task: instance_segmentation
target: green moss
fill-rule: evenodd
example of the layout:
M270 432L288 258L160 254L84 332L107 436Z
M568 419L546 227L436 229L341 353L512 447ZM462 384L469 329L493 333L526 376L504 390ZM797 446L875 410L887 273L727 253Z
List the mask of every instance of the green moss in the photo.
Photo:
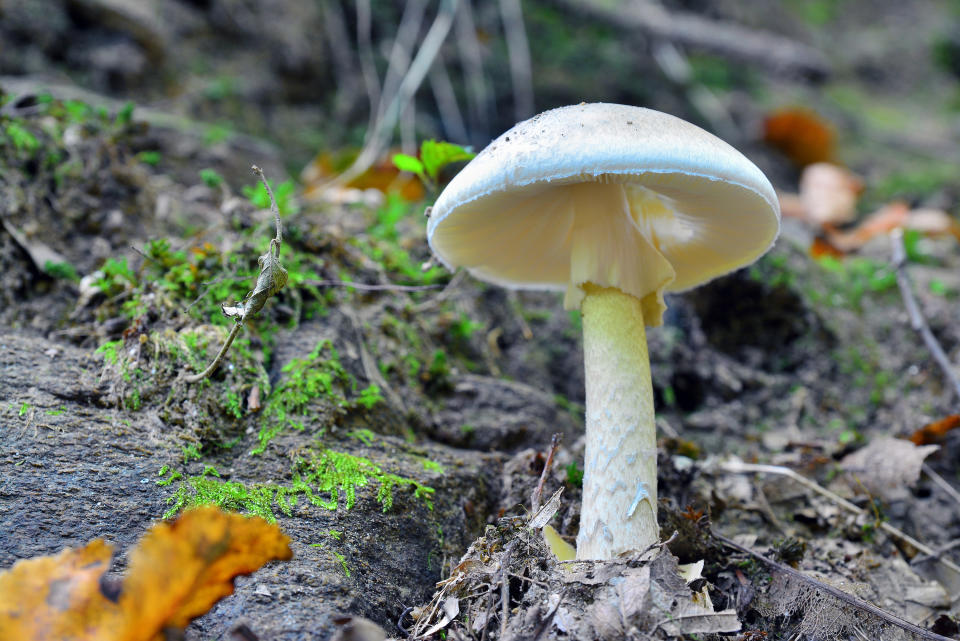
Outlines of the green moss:
M318 414L314 405L316 401L321 401L336 410L347 410L360 406L368 409L383 400L378 386L372 385L356 394L356 381L340 363L338 354L329 341L321 341L306 359L293 359L282 369L284 377L269 396L264 410L262 423L258 438L259 444L252 453L257 454L262 453L272 439L288 427L298 430L303 430L308 419L316 419Z
M423 485L415 480L384 472L380 467L368 459L326 449L313 455L309 460L302 459L298 462L299 474L295 479L308 486L309 492L305 491L310 502L328 509L336 509L342 494L346 509L351 509L356 502L356 489L372 483L380 485L376 496L385 513L393 506L393 489L399 487L412 489L415 498L423 500L428 509L433 510L431 496L435 489ZM328 495L329 499L324 500L316 495L317 492Z
M115 341L108 341L97 348L94 353L98 355L102 355L107 362L111 364L117 364L119 357L119 351L122 347L123 343L122 339Z
M289 485L269 484L256 484L249 487L239 482L221 480L216 470L207 465L203 474L183 480L175 492L166 502L171 506L163 516L168 519L182 509L205 504L214 504L226 509L258 515L272 522L276 520L274 505L289 516L301 495L314 506L333 511L337 510L343 496L343 506L348 510L355 506L357 489L369 486L378 486L376 497L384 513L392 509L395 489L407 489L429 509L433 509L431 498L435 490L412 479L383 471L381 467L366 458L325 449L313 454L309 459L301 458L293 466L292 481ZM178 471L159 481L156 485L165 486L183 478Z
M361 428L349 432L348 435L360 441L366 446L371 446L377 435L372 430L365 428Z
M424 470L429 471L435 472L441 474L445 473L444 467L439 463L425 458L421 460Z
M200 448L196 444L192 443L185 446L181 446L183 463L187 463L192 460L200 460L201 456Z
M207 476L197 476L187 479L166 502L172 506L163 514L164 518L170 518L182 510L195 506L213 504L225 509L259 516L272 523L277 520L271 508L276 494L276 486L257 485L248 488L240 482L225 481Z

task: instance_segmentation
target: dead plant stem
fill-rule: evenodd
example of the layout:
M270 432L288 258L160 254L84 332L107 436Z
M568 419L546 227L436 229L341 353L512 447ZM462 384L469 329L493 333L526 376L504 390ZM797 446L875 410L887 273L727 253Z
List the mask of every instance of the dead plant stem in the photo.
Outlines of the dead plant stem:
M719 469L731 473L768 473L787 477L835 503L850 512L860 516L869 516L869 513L852 503L792 470L781 466L762 464L751 464L733 460L721 464ZM936 552L925 544L886 522L879 522L876 527L894 538L906 543L913 547L918 551L929 556L936 557ZM948 559L937 558L937 561L960 576L960 567Z
M712 535L723 544L758 559L774 570L791 578L798 580L811 586L819 592L823 592L855 608L866 612L919 637L931 641L952 641L947 638L918 626L885 611L870 603L855 597L835 587L817 580L803 573L781 564L759 553L714 532Z
M939 342L933 334L921 312L918 304L913 294L910 279L905 267L906 261L906 256L903 239L903 230L899 228L890 233L890 237L892 253L892 261L899 289L910 320L912 328L920 334L924 342L949 382L958 400L960 400L960 382L947 356L943 350Z

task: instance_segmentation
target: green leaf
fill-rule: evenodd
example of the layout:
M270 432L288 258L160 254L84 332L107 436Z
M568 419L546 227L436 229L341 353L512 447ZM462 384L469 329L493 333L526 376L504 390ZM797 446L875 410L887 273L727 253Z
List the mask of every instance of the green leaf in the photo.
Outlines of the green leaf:
M400 153L394 155L392 159L395 166L401 171L405 171L419 174L424 171L424 165L415 157L405 154Z
M430 140L422 142L420 157L423 165L428 176L435 181L440 171L449 164L472 159L476 154L464 147L449 142Z

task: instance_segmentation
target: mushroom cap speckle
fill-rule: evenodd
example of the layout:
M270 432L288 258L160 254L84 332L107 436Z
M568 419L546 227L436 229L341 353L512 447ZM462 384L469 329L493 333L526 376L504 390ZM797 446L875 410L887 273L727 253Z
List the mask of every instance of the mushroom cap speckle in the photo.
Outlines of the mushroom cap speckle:
M659 325L663 291L685 290L754 261L771 246L779 230L779 206L775 192L763 173L736 149L706 131L674 116L643 108L597 102L564 107L542 113L509 129L476 156L446 187L434 205L427 231L431 249L447 267L464 266L478 278L512 288L567 290L567 307L579 305L579 288L587 279L597 285L618 287L639 298L652 300L648 324ZM596 253L584 264L577 264L585 250ZM643 244L636 259L630 247ZM609 237L618 247L606 247ZM578 240L583 229L589 239Z

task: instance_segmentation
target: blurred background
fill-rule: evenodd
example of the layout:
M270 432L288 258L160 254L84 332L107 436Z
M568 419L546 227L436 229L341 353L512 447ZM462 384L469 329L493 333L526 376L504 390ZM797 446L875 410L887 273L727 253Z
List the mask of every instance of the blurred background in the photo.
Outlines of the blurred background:
M437 138L480 148L515 122L552 107L584 101L611 101L657 108L695 122L740 147L765 170L779 188L792 187L802 166L823 159L850 166L867 179L861 207L868 208L895 196L931 200L941 207L956 201L946 189L960 158L960 1L942 0L908 3L887 0L199 0L0 0L0 86L13 93L51 90L95 104L131 100L141 107L138 117L204 129L204 139L214 150L220 141L249 137L277 143L287 172L318 182L350 166L365 147L354 175L382 163L396 147L414 154L420 139ZM393 177L367 175L367 183L379 186Z

